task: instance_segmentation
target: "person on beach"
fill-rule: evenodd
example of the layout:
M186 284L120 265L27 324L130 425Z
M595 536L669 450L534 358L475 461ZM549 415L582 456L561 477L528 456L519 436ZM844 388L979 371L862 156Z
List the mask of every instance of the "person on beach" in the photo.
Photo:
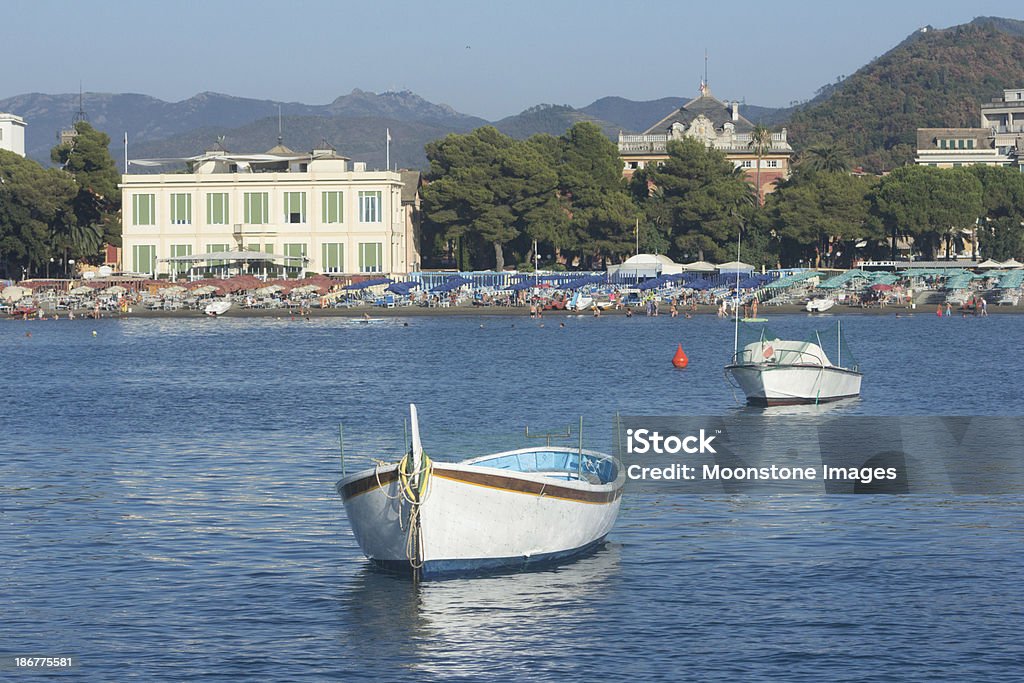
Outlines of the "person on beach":
M670 301L670 318L674 318L678 317L678 311L675 297Z
M632 308L628 306L627 306L625 310L625 314L627 318L632 318L633 316Z
M952 312L951 305L948 301L946 302L945 315L947 317L951 317Z
M751 303L751 310L753 319L758 317L758 300L755 295Z
M941 318L942 316L943 318L943 312L941 304L937 306L936 312L936 316Z
M980 297L980 303L981 313L982 317L987 317L988 313L987 312L987 301L984 297Z

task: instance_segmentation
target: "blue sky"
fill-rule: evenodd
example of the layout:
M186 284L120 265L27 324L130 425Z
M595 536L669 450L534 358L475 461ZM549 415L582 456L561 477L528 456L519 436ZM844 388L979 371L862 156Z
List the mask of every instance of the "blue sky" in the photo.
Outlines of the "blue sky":
M0 99L28 92L61 93L85 91L142 93L174 102L207 90L245 97L323 104L356 88L378 92L405 89L468 114L495 120L543 102L583 107L601 96L616 95L635 100L696 95L708 50L710 85L716 96L767 106L780 106L811 97L819 86L851 73L922 26L948 27L981 15L1024 18L1014 3L971 0L811 2L563 0L498 2L458 0L359 2L340 0L241 1L104 0L92 3L49 0L5 0L0 15L0 43L8 60L0 71Z

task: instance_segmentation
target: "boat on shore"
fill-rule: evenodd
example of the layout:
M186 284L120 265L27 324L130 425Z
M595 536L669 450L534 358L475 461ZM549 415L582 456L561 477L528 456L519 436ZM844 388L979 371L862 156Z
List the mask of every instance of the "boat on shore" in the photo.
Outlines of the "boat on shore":
M224 314L231 308L232 304L231 300L227 299L213 301L206 305L204 309L204 312L207 316L216 317Z
M834 307L835 303L836 303L834 299L826 297L819 297L808 300L805 306L805 310L812 313L816 312L819 313L827 311Z
M365 556L376 566L427 580L490 571L515 570L580 556L602 545L617 518L626 475L618 459L595 451L548 445L500 452L453 463L435 462L425 455L421 446L415 405L410 405L412 446L400 462L375 467L343 478L335 487L342 499L356 539Z
M782 340L762 329L759 339L735 350L732 361L724 368L745 394L749 405L768 406L823 403L860 396L862 374L847 352L847 364L843 366L841 327L837 325L837 352L835 365L827 356L818 333L813 341Z

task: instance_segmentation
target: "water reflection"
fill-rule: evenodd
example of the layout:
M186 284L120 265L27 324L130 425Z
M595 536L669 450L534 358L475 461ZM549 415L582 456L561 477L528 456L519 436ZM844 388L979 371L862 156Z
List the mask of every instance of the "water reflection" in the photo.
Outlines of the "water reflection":
M572 656L572 633L586 625L601 622L602 598L613 592L620 576L621 546L611 543L591 555L570 563L536 571L412 584L409 580L382 573L367 565L344 590L342 599L347 613L343 623L353 626L362 642L388 642L393 661L404 662L416 672L449 675L483 675L503 671L502 658L529 654L530 658L551 662ZM579 633L580 647L589 643L590 635Z

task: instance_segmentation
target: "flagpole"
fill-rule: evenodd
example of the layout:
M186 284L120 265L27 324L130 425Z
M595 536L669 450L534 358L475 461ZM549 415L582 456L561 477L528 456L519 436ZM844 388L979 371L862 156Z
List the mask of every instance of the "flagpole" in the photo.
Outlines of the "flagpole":
M126 131L124 134L124 173L127 174L128 172L128 134Z
M391 170L390 159L390 146L391 138L389 128L386 131L386 165L385 170L389 171Z

